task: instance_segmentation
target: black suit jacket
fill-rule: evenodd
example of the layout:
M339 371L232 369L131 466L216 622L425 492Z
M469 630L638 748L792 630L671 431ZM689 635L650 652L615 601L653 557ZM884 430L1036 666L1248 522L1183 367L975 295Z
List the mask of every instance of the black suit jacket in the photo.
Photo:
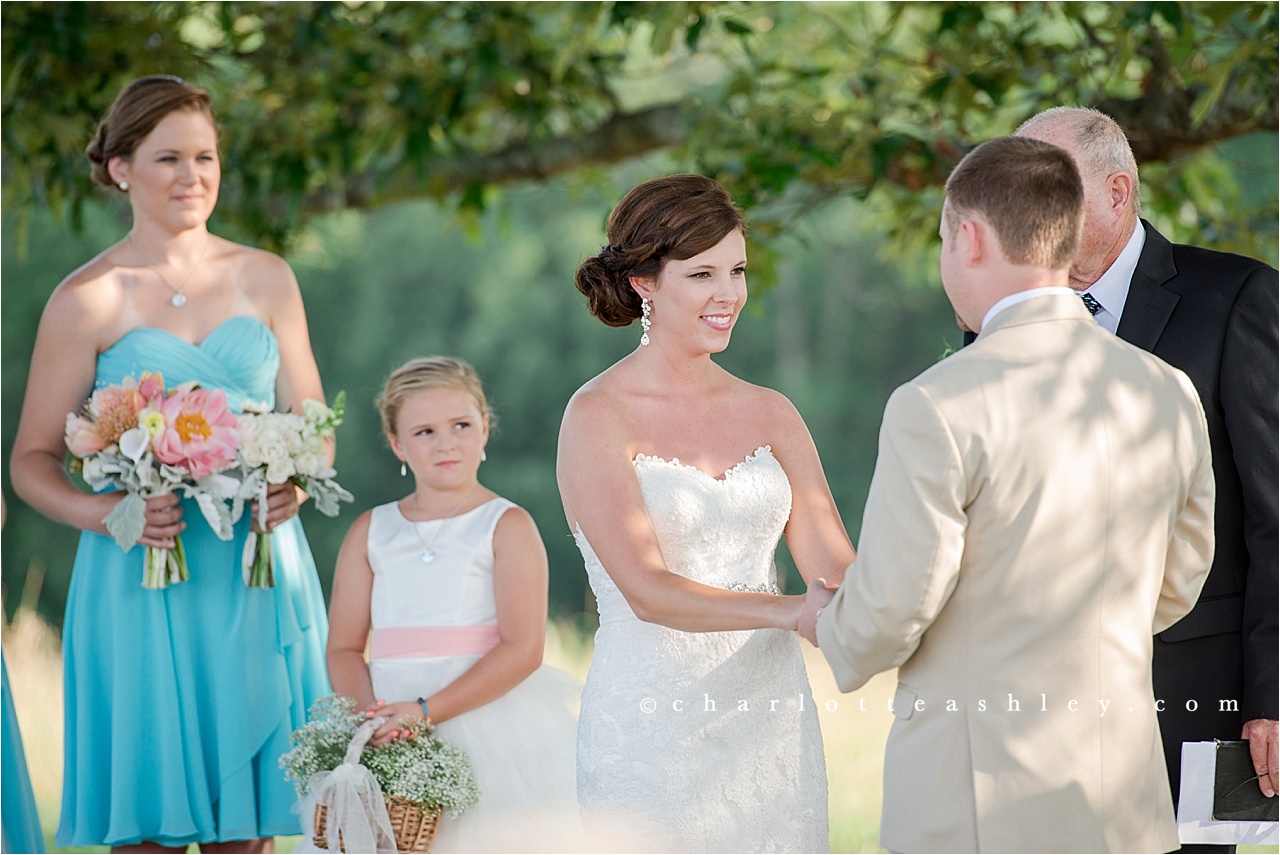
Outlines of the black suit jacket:
M1278 327L1280 284L1276 270L1259 261L1241 256L1172 243L1143 220L1146 237L1117 331L1118 335L1187 373L1200 394L1208 424L1216 485L1214 562L1194 610L1156 638L1153 659L1154 687L1161 704L1160 723L1175 800L1179 793L1181 742L1240 737L1242 722L1258 718L1277 719L1277 550L1277 482Z
M1216 548L1213 566L1194 611L1159 637L1169 643L1229 631L1245 635L1246 678L1240 702L1243 719L1277 719L1277 556L1280 549L1277 538L1277 389L1278 272L1258 260L1171 243L1144 220L1146 240L1118 329L1118 335L1187 373L1200 394L1209 427L1216 485L1215 520Z
M1277 482L1278 310L1279 281L1276 269L1246 257L1171 243L1145 221L1146 239L1117 331L1120 337L1155 354L1187 374L1199 392L1208 422L1216 486L1214 563L1193 612L1157 637L1154 664L1157 697L1167 693L1161 724L1172 772L1181 753L1171 752L1185 739L1240 738L1240 722L1258 718L1277 719L1277 590ZM1221 700L1238 699L1239 716L1222 715ZM1239 661L1221 661L1238 647ZM1185 714L1192 700L1201 715Z

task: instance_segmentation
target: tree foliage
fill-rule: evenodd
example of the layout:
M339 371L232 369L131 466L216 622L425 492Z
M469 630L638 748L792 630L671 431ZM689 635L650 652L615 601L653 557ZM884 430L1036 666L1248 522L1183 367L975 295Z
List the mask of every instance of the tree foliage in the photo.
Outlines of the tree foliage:
M310 214L429 196L470 212L484 207L492 187L670 149L680 166L718 177L750 208L763 233L834 195L878 198L911 236L931 233L937 205L919 203L971 145L1011 130L1037 110L1062 103L1097 105L1118 118L1133 142L1155 210L1171 218L1184 239L1211 233L1215 245L1274 258L1275 213L1246 207L1214 158L1215 144L1251 132L1277 129L1277 6L1273 3L614 3L162 3L35 3L3 5L3 152L6 202L10 207L68 209L76 219L93 193L81 153L95 123L124 83L144 73L177 73L211 90L224 132L224 200L219 214L249 239L280 248ZM1209 195L1189 199L1178 192L1207 189Z

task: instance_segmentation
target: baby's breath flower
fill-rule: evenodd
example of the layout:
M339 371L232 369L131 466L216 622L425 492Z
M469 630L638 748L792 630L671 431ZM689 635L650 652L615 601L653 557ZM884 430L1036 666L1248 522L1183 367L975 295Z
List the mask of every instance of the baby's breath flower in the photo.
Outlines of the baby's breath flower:
M405 725L412 735L378 747L365 746L360 762L371 771L384 793L422 803L426 810L442 809L455 817L476 803L479 793L469 760L463 752L439 738L424 732L425 721L417 719ZM318 699L309 710L309 722L292 734L293 749L280 758L279 763L287 779L294 782L300 797L305 797L312 776L335 768L343 762L347 748L356 730L369 716L357 711L354 699L332 694Z

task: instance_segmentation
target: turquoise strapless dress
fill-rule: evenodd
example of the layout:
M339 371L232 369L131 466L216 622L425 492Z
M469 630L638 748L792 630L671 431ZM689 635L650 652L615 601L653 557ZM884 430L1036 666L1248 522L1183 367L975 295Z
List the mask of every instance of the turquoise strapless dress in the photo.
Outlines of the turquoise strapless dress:
M309 703L329 691L324 654L328 622L314 562L297 518L275 530L276 589L248 589L239 568L250 521L242 518L230 542L218 541L191 500L184 500L185 543L191 579L158 592L141 588L143 548L123 552L108 536L82 532L73 571L63 631L65 674L65 763L58 846L120 845L148 840L171 846L302 833L293 786L286 782L276 760L290 748L290 732L305 723ZM249 400L272 403L279 364L278 344L272 331L256 318L236 316L221 324L199 347L152 327L132 330L99 356L95 382L104 386L149 370L162 372L168 388L188 380L226 390L233 410Z

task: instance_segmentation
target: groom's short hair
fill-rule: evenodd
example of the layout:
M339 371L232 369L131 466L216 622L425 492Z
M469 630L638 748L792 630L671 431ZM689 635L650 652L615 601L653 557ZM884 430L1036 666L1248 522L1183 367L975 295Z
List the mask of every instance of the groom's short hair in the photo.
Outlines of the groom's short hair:
M1009 263L1058 269L1069 265L1077 254L1084 218L1083 184L1071 156L1064 149L1033 139L1013 136L994 139L977 146L954 168L946 184L948 230L954 235L962 215L979 214L995 231Z

